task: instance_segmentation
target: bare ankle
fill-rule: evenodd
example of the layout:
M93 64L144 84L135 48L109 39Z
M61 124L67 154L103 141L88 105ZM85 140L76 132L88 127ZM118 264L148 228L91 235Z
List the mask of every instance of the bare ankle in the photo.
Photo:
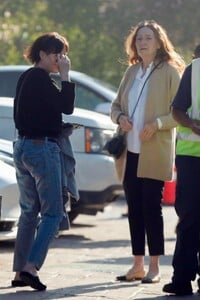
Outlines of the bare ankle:
M16 272L14 278L14 280L20 280L20 272Z
M134 257L133 267L136 271L140 271L144 270L144 256L140 256L138 255Z
M26 263L26 264L23 269L23 271L27 272L35 276L37 276L37 270L35 266L36 265L34 265L30 263Z

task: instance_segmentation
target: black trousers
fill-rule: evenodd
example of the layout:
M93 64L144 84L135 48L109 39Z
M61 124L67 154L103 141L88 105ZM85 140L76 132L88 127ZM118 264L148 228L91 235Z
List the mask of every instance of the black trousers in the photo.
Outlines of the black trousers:
M151 256L164 254L164 241L162 208L161 204L162 194L162 190L164 182L159 180L152 179L146 178L137 178L137 170L139 154L128 152L127 155L127 161L124 180L123 184L124 190L128 205L128 217L130 230L132 250L133 255L145 255L145 241L147 237L148 250Z
M180 156L180 155L176 157L177 178L176 197L175 206L176 212L179 218L179 222L177 226L177 236L175 250L172 263L174 270L173 281L182 282L187 282L195 279L197 273L199 273L199 260L198 258L200 242L200 180L200 158L196 157L186 156Z

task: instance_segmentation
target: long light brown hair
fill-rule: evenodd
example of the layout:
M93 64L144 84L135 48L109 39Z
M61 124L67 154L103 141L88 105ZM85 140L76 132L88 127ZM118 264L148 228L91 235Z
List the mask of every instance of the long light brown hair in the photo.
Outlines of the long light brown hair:
M139 55L136 48L136 39L139 29L146 27L150 28L153 32L160 46L160 47L157 51L155 58L156 61L163 62L168 62L175 67L176 67L179 72L182 73L185 67L185 63L181 56L176 52L172 43L168 37L167 33L163 27L153 20L146 20L144 21L139 23L134 27L131 29L130 33L126 39L125 42L125 49L128 56L128 63L131 64L135 64L142 61L142 59Z

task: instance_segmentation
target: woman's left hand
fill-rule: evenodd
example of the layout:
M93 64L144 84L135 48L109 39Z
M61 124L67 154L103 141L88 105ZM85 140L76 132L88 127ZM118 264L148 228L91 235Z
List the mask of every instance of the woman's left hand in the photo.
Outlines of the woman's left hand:
M151 139L151 138L158 129L158 124L156 119L154 122L149 123L145 124L144 128L143 129L140 133L140 137L141 141L147 141Z
M68 75L71 65L71 64L70 60L68 56L64 54L58 54L57 57L58 66L61 78L62 81L69 80L69 73Z

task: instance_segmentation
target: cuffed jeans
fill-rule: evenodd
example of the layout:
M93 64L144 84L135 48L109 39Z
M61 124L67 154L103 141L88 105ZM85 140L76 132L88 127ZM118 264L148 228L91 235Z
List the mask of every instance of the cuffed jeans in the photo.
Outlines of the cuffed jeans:
M27 262L34 264L37 269L39 270L43 264L48 251L49 245L56 233L63 215L62 191L61 182L61 174L60 151L59 147L56 143L45 140L20 139L15 142L14 149L14 162L16 170L16 175L20 193L20 197L19 201L21 210L21 214L19 219L18 230L15 247L13 270L16 271L21 271ZM38 224L39 217L40 215L40 220Z
M164 254L164 240L162 208L161 204L162 194L162 190L164 182L159 180L152 179L146 178L141 178L137 177L137 171L139 155L134 153L128 152L127 155L127 159L125 175L123 185L128 205L128 217L130 230L132 250L132 255L145 255L145 237L147 237L147 241L150 255L155 256Z

